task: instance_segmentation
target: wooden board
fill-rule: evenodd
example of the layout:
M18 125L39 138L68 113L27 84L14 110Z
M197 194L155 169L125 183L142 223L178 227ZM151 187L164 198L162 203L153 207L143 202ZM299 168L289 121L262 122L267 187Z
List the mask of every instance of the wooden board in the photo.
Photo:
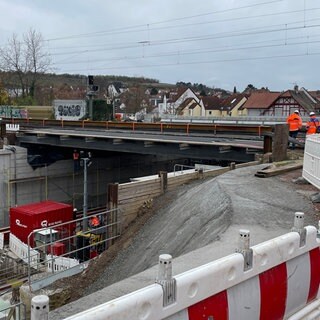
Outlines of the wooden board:
M256 177L265 178L269 177L288 172L294 170L302 168L303 164L303 162L301 161L296 161L294 162L282 165L276 166L278 165L271 165L267 167L264 169L257 171L255 175Z

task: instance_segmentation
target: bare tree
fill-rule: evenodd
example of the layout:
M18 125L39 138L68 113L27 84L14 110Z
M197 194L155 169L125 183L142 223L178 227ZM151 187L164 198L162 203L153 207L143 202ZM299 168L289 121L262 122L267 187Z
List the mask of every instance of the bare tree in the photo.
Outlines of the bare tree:
M34 96L34 91L36 84L37 78L38 80L39 75L45 73L49 69L51 64L51 60L49 55L44 49L44 44L43 40L42 35L34 30L30 29L28 33L24 35L24 41L26 48L26 54L28 66L28 72L31 77L31 84L30 89L32 90L31 95Z
M0 83L0 105L5 105L9 103L9 96L7 92L3 86L1 82Z
M150 104L149 97L145 92L145 88L141 87L143 86L136 85L128 90L121 94L121 102L125 104L126 108L126 113L135 113L140 112L145 109L148 112L150 108Z
M26 65L24 62L22 48L22 43L18 39L17 35L13 34L12 38L9 39L6 47L0 49L0 66L3 71L7 72L7 80L10 84L11 89L16 91L16 95L19 95L14 86L15 78L17 78L19 82L22 96L26 96L26 86L24 78L24 74L25 74L27 70Z
M16 94L16 96L21 95L23 98L29 95L33 97L35 87L40 75L50 69L51 61L49 54L44 49L44 43L42 37L42 35L34 30L30 29L27 33L23 35L23 40L19 41L18 36L14 33L5 47L0 48L0 66L1 70L6 72L8 76L9 84Z

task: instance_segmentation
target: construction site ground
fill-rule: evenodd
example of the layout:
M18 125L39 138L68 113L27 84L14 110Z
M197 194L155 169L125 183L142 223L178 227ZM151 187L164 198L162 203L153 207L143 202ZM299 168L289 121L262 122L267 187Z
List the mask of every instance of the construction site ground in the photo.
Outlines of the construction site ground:
M288 232L292 229L295 212L305 212L305 225L318 226L320 205L311 201L310 196L320 192L317 188L303 181L301 168L266 178L255 177L255 173L269 166L269 163L233 170L220 176L187 184L156 199L143 208L135 222L127 228L113 246L92 262L82 274L55 283L55 287L69 288L69 304L50 313L50 319L60 319L82 311L153 283L157 274L157 264L159 255L165 253L171 254L173 258L173 274L177 274L234 252L237 245L239 229L250 229L251 246Z

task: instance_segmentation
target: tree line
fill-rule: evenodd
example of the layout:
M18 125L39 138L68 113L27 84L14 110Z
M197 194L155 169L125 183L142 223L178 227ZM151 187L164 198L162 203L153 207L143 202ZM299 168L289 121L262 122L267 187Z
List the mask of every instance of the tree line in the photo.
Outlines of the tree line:
M55 74L53 68L52 60L49 53L46 49L44 40L41 34L30 28L20 39L16 33L12 35L4 46L0 48L0 105L51 105L54 99L82 99L86 97L87 83L87 76L78 74ZM94 76L99 85L105 89L111 83L120 82L131 89L122 95L122 102L134 110L142 105L148 110L153 107L149 103L149 95L156 95L158 91L163 86L158 80L141 77L136 78L123 76L107 75ZM181 82L176 83L175 87L187 87L192 89L199 94L203 96L212 95L219 92L221 96L227 96L231 93L221 88L212 88L200 83ZM78 88L77 97L72 90L72 86ZM251 83L247 88L249 90L255 89ZM147 88L151 89L148 95L144 92ZM233 92L236 93L236 87Z

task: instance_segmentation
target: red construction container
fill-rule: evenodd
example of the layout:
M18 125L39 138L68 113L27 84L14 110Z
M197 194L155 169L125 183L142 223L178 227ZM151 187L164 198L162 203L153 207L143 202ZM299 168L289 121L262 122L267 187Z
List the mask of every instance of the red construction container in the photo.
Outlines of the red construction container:
M95 250L91 250L90 253L90 259L92 259L98 256L98 252Z
M57 243L54 243L52 248L53 254L53 255L60 256L66 253L66 249L65 244L60 242L55 242Z
M28 242L28 236L33 230L42 228L53 227L64 222L71 221L73 218L73 207L67 204L51 201L44 201L42 202L34 203L11 208L10 209L10 232L13 234L23 242L27 244ZM71 225L67 225L63 227L55 227L56 230L70 234L73 230ZM33 236L30 243L33 247Z

